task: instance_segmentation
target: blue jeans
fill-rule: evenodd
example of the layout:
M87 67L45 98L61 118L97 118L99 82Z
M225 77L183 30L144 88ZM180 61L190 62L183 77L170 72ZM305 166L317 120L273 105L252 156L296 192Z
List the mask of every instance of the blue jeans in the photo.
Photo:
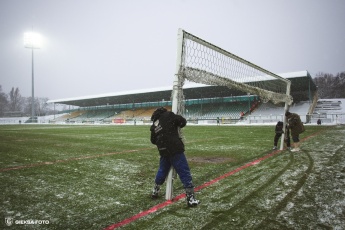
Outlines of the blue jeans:
M164 182L168 174L171 167L172 166L173 166L179 176L182 183L185 189L188 188L194 188L192 181L192 178L189 166L186 158L184 153L183 152L181 153L177 153L172 156L161 156L160 159L160 163L158 171L155 179L155 183L158 185L162 185Z

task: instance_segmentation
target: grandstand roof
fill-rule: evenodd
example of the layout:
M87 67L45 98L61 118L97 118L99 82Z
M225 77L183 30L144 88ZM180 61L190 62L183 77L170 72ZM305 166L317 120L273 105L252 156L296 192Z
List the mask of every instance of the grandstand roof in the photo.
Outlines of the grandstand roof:
M119 104L138 103L149 102L170 101L172 89L172 85L168 87L164 87L147 89L127 91L104 94L86 96L53 100L49 100L48 103L52 103L70 105L82 107L109 105ZM185 99L211 98L244 95L245 93L237 90L222 86L207 86L193 83L189 84L187 83L184 88L184 93ZM316 87L310 75L307 71L302 71L298 72L295 72L279 74L278 75L291 81L291 94L295 99L303 100L307 100L303 97L311 96L308 92L316 90Z

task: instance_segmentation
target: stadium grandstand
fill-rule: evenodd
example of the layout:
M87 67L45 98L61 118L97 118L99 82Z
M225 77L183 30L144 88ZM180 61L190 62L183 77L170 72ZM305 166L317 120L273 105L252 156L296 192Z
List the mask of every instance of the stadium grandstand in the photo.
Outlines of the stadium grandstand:
M53 100L47 101L50 103L68 105L74 108L60 112L65 115L61 115L50 122L85 123L113 123L118 124L129 123L133 124L146 123L150 123L150 117L154 109L161 106L171 108L171 94L172 86L152 89L122 92L115 93L81 97ZM235 89L231 89L224 86L203 86L195 84L191 85L186 84L184 91L184 103L185 107L183 115L188 119L190 123L205 124L212 124L218 121L222 123L233 123L246 122L254 123L271 122L282 119L282 114L284 110L283 105L274 105L270 103L263 103L258 96L247 94ZM291 87L291 94L294 99L294 108L300 104L308 106L306 113L310 112L308 107L312 108L317 99L317 88L310 75L307 71L280 74L281 77L289 79L292 82Z
M51 115L47 117L37 119L39 123L76 124L151 124L150 118L153 111L158 107L164 107L171 109L172 104L171 99L172 86L159 88L136 90L130 91L80 97L51 100L47 102L56 105L63 105L69 109L61 111L57 114ZM270 102L265 103L256 95L252 95L233 89L223 86L209 86L186 83L184 91L184 110L182 115L186 117L190 124L233 124L273 123L283 119L284 108L284 104L280 104L276 105ZM291 81L291 94L293 98L293 103L290 108L290 111L298 113L301 117L302 121L306 123L316 123L316 120L320 119L325 123L332 123L344 120L344 103L340 100L333 100L323 101L318 99L316 86L308 71L301 71L281 74L278 75ZM0 123L25 123L25 120L31 120L27 117L13 118L4 118L0 119Z

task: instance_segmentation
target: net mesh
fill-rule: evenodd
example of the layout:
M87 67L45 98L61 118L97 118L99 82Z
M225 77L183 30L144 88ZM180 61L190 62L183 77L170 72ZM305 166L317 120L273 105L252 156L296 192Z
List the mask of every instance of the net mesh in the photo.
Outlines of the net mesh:
M182 90L185 80L206 85L225 86L231 89L236 89L250 94L259 96L264 103L270 101L276 104L285 102L291 105L293 100L291 96L286 94L287 84L287 80L283 79L279 76L268 71L222 49L207 42L193 35L183 31L182 53L181 62L178 74L179 81L178 88L178 98L179 102L178 110L183 113L183 103L184 99Z

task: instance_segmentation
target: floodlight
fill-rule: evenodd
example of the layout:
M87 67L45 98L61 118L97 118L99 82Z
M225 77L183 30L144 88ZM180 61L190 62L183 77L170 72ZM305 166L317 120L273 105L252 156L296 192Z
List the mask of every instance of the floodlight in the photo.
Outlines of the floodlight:
M24 46L25 48L38 49L41 47L42 42L42 38L40 34L32 32L26 32L28 33L24 33Z

